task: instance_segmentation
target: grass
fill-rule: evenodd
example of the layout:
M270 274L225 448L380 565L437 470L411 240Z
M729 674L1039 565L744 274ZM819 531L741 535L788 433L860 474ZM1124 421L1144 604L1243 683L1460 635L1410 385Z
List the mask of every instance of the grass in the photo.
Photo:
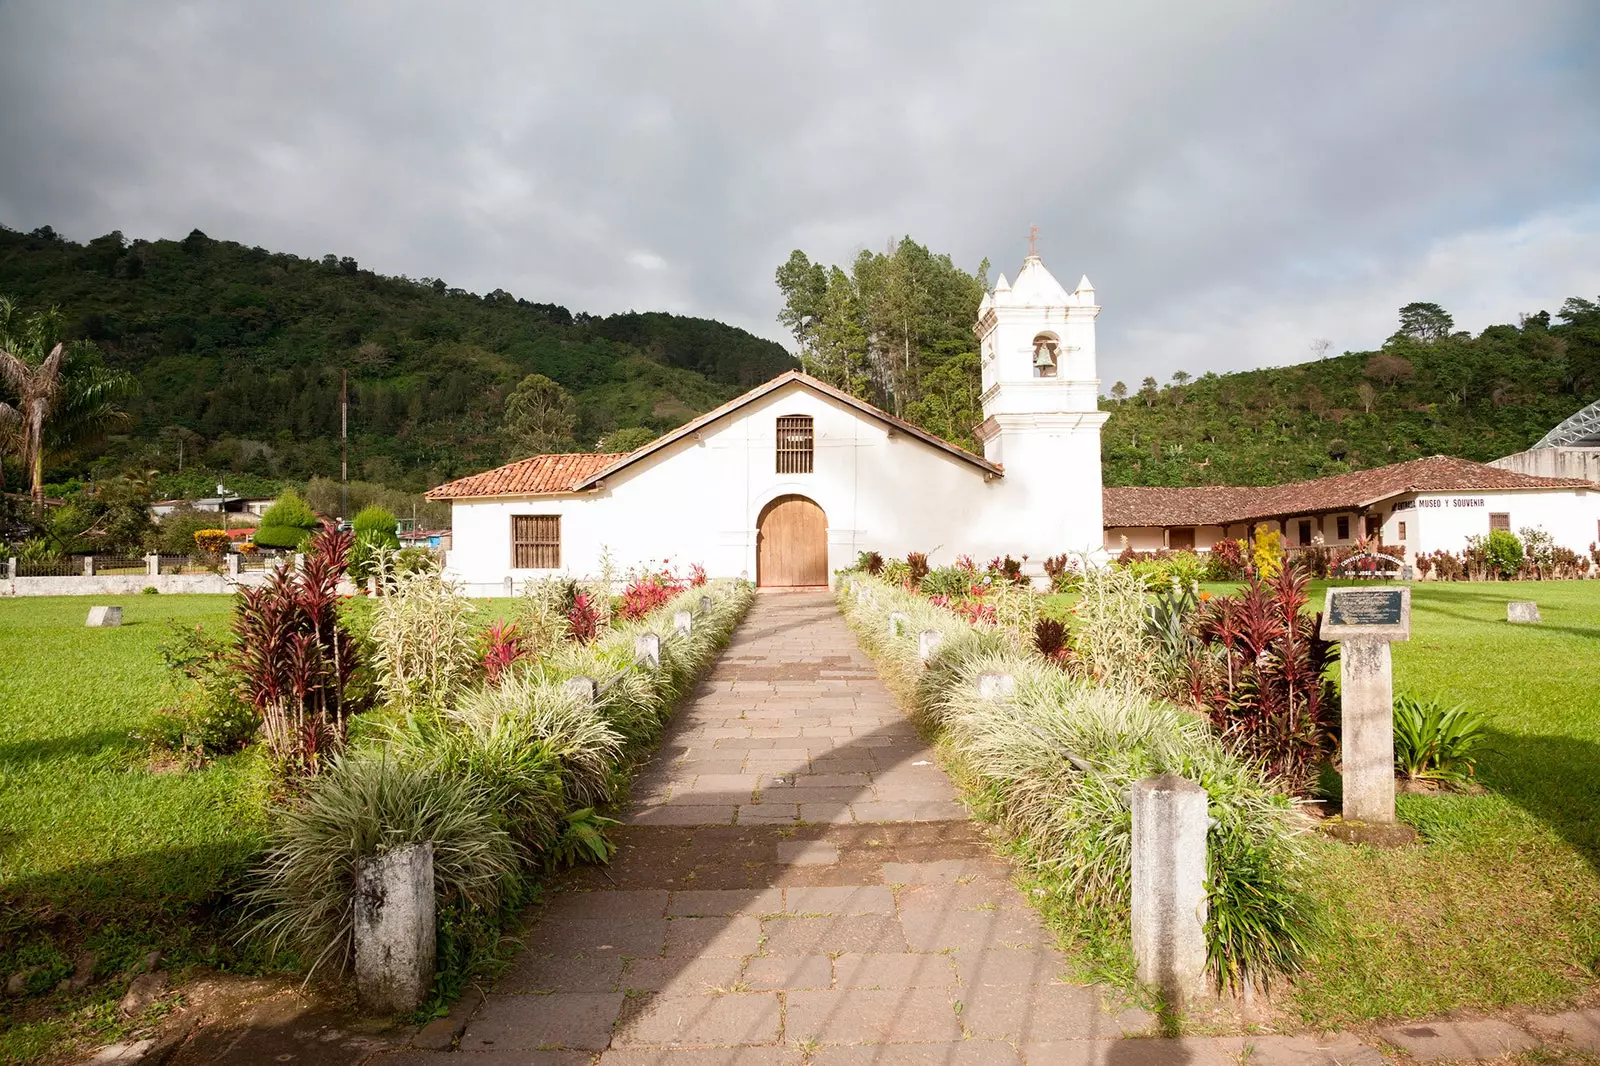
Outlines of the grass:
M234 756L193 772L158 772L136 734L171 694L159 647L173 636L168 623L219 630L226 625L232 598L218 595L48 597L0 599L0 976L38 967L28 982L30 992L43 993L73 971L74 957L83 950L95 953L97 979L123 972L152 949L162 949L168 967L203 961L224 966L238 963L218 934L232 918L216 911L219 890L239 875L262 839L259 796L263 781L251 756ZM26 1062L50 1031L86 1026L104 1033L115 1027L111 982L97 982L89 995L52 994L7 1001L0 1014L0 1059ZM125 617L120 629L87 629L83 623L91 602L121 605Z
M1329 1026L1386 1018L1431 1016L1459 1009L1490 1010L1509 1006L1556 1007L1593 992L1600 977L1600 673L1600 582L1414 584L1412 640L1393 645L1395 690L1464 702L1487 719L1488 735L1478 761L1478 791L1399 796L1398 817L1419 830L1425 846L1395 851L1345 846L1318 837L1311 841L1312 860L1332 932L1308 970L1293 982L1285 1004L1309 1025ZM1508 600L1537 600L1544 622L1515 626L1505 621ZM1325 583L1314 585L1311 605L1320 611ZM1065 613L1072 598L1055 596L1050 609ZM1210 585L1210 592L1232 592L1232 586Z

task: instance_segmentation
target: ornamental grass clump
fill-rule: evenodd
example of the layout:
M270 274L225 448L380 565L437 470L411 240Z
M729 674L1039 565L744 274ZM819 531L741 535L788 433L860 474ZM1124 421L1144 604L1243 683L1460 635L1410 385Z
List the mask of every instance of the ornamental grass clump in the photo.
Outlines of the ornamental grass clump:
M392 554L379 552L375 566L387 593L374 601L371 634L380 691L387 705L405 714L419 707L443 708L470 683L479 666L478 639L471 620L477 609L433 562L403 570L396 567Z
M1130 903L1131 787L1141 777L1176 773L1206 788L1210 811L1207 939L1211 971L1218 986L1243 986L1298 969L1310 950L1320 921L1302 882L1302 855L1289 821L1291 800L1273 790L1252 764L1228 751L1204 718L1158 698L1137 683L1150 675L1142 660L1148 646L1141 580L1091 568L1084 577L1092 608L1079 612L1079 624L1092 628L1088 637L1075 633L1074 650L1094 658L1101 681L1079 670L1062 670L1034 649L1031 630L1020 640L1005 628L976 629L919 597L861 575L872 597L841 596L841 605L867 645L880 655L892 680L912 695L913 709L931 726L994 818L1021 844L1028 862L1062 886L1062 894L1092 937L1112 931L1124 944ZM1008 673L1016 681L1012 695L995 701L979 698L977 681L985 673ZM944 638L925 667L917 657L917 632L936 628ZM893 611L911 620L899 636L891 635L886 621ZM1139 656L1131 668L1113 659L1124 652Z
M612 798L612 773L625 751L625 738L605 720L602 710L537 670L506 675L499 685L475 689L445 714L449 721L460 730L482 736L507 727L548 749L560 762L562 779L568 796L580 805L590 805Z
M504 890L521 875L516 844L502 823L497 790L475 776L449 773L425 763L368 755L334 758L295 800L273 811L269 848L257 872L257 885L246 894L253 932L273 950L298 952L311 972L327 964L344 973L353 958L353 894L360 863L392 849L432 841L435 888L444 907L459 903L487 910L497 910Z

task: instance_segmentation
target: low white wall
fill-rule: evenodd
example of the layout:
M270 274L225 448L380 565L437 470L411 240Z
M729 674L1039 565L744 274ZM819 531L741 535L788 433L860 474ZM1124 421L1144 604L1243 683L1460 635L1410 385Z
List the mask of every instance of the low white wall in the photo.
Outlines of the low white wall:
M268 572L248 572L235 576L207 574L78 576L44 577L20 577L13 579L0 579L0 595L9 596L99 596L138 594L148 587L153 587L162 593L198 593L213 594L232 593L239 585L252 586L265 584Z

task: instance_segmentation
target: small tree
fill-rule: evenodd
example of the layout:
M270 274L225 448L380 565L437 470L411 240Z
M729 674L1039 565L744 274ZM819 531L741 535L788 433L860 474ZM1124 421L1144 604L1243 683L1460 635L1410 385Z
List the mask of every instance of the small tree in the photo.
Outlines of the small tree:
M530 374L521 381L506 400L503 426L508 439L515 449L525 455L569 451L573 448L573 432L576 420L576 404L570 394L551 378L541 374Z
M603 453L626 453L634 451L652 442L659 436L656 432L645 427L635 426L620 428L603 437L599 443L599 451Z
M261 525L254 537L256 544L267 547L299 550L321 523L315 513L301 496L293 490L285 489L278 499L263 515Z
M354 539L350 567L352 579L363 581L374 573L374 561L379 551L399 549L400 544L397 532L398 523L396 517L386 509L376 505L371 505L358 512L352 523Z
M1524 527L1519 532L1527 561L1534 566L1537 577L1542 580L1548 577L1556 561L1557 546L1552 535L1539 527Z

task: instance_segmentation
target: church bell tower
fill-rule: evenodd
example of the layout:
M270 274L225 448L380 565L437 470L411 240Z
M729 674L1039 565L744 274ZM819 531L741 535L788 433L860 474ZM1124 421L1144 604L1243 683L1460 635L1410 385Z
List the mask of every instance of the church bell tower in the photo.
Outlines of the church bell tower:
M1108 414L1099 410L1094 323L1100 311L1093 287L1085 275L1069 294L1044 266L1030 239L1030 252L1012 284L1003 275L980 303L975 331L980 342L983 423L976 430L986 458L1004 468L990 536L1004 538L1001 521L1013 531L1012 537L1028 551L1041 551L1030 562L1061 552L1099 552L1103 547L1100 433Z

